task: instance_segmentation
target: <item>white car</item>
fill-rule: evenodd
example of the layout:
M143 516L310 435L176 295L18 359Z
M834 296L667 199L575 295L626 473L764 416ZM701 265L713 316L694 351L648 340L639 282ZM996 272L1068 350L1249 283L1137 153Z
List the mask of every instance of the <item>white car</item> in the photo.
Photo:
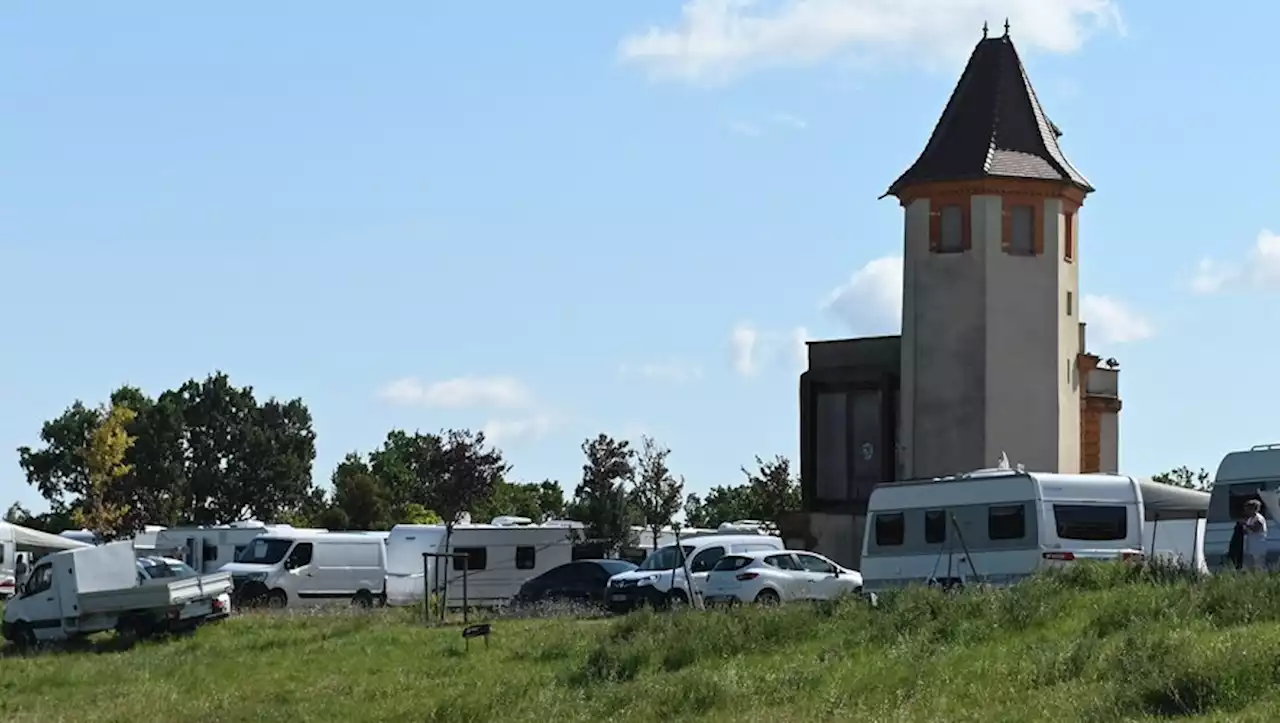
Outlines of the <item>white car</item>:
M839 566L824 556L801 550L778 550L732 554L722 557L710 572L704 590L704 601L709 604L744 602L771 604L796 600L827 600L846 595L856 595L862 592L863 578L859 572Z
M162 580L183 579L200 575L193 568L180 560L171 558L146 556L138 558L137 563L140 583L144 584L150 580ZM213 613L205 620L212 621L230 617L232 610L231 598L229 593L222 593L213 602Z

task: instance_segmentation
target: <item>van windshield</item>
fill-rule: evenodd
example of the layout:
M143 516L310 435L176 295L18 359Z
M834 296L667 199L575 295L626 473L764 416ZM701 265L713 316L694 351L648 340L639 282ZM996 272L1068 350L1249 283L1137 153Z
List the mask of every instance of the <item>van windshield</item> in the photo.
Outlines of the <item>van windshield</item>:
M256 564L275 564L280 562L285 556L293 544L293 540L258 538L247 545L237 558L236 562Z
M692 554L695 548L688 545L680 546L670 545L654 551L648 555L638 569L642 571L656 571L671 570L680 566L684 561L679 549L683 548L683 557L687 558Z

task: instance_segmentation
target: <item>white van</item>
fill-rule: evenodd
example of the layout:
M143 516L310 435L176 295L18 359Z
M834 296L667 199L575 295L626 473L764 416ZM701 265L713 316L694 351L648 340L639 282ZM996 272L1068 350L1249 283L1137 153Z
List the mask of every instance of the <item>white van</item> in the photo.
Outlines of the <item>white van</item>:
M607 590L607 605L612 612L625 612L642 606L663 607L673 603L687 603L691 599L689 582L684 571L686 563L693 580L693 590L700 595L709 573L719 559L727 554L785 549L783 540L776 536L760 534L726 534L700 536L680 540L679 546L673 544L659 548L650 553L636 570L615 575L609 579Z
M468 524L455 526L449 541L449 553L466 554L466 559L424 558L424 554L445 554L445 529L443 525L395 525L387 539L387 603L394 606L419 604L429 588L433 594L445 591L448 606L462 606L464 596L463 576L466 577L465 594L468 605L482 607L502 605L510 601L527 580L573 560L574 533L583 527L582 522L562 521L534 524L526 518L500 518L493 521L502 524Z
M1009 584L1030 576L1039 568L1064 565L1079 559L1117 559L1142 556L1144 513L1140 483L1131 477L1105 474L1045 474L1006 469L989 469L947 478L877 485L870 496L861 565L865 591L873 592L914 583L932 583L947 587L973 580L991 584Z
M271 607L314 605L338 601L368 606L385 601L386 544L382 536L360 533L297 532L256 536L247 543L234 562L224 565L220 570L231 573L237 604L263 600Z
M1236 521L1242 519L1245 501L1256 499L1263 503L1263 513L1270 522L1268 526L1268 567L1275 567L1280 533L1280 505L1276 504L1280 486L1280 444L1257 445L1248 450L1233 452L1226 455L1219 465L1214 478L1205 530L1204 551L1210 569L1218 570L1226 568L1228 549Z

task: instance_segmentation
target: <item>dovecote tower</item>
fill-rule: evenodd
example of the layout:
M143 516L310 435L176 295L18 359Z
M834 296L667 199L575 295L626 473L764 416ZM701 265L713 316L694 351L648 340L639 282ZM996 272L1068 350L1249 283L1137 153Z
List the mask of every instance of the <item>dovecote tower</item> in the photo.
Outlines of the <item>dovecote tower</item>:
M979 40L922 154L885 194L898 198L905 212L903 313L900 372L899 475L904 478L943 475L992 466L1001 453L1033 470L1075 472L1082 466L1080 360L1083 355L1078 286L1079 234L1078 213L1092 186L1059 149L1060 130L1045 116L1006 28L1004 36Z

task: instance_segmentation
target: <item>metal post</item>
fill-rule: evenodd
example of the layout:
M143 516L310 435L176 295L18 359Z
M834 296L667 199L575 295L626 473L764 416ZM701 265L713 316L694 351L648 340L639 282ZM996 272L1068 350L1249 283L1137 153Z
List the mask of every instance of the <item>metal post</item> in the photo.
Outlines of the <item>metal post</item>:
M430 568L429 560L432 554L423 552L423 576L424 590L423 605L424 623L431 623L430 596L430 590L428 586L428 572Z
M1151 544L1151 548L1148 558L1154 560L1156 553L1156 544L1159 520L1160 520L1158 511L1153 517L1153 528Z
M469 567L469 555L463 555L464 566L463 585L463 619L464 625L469 624L469 602L468 589Z

